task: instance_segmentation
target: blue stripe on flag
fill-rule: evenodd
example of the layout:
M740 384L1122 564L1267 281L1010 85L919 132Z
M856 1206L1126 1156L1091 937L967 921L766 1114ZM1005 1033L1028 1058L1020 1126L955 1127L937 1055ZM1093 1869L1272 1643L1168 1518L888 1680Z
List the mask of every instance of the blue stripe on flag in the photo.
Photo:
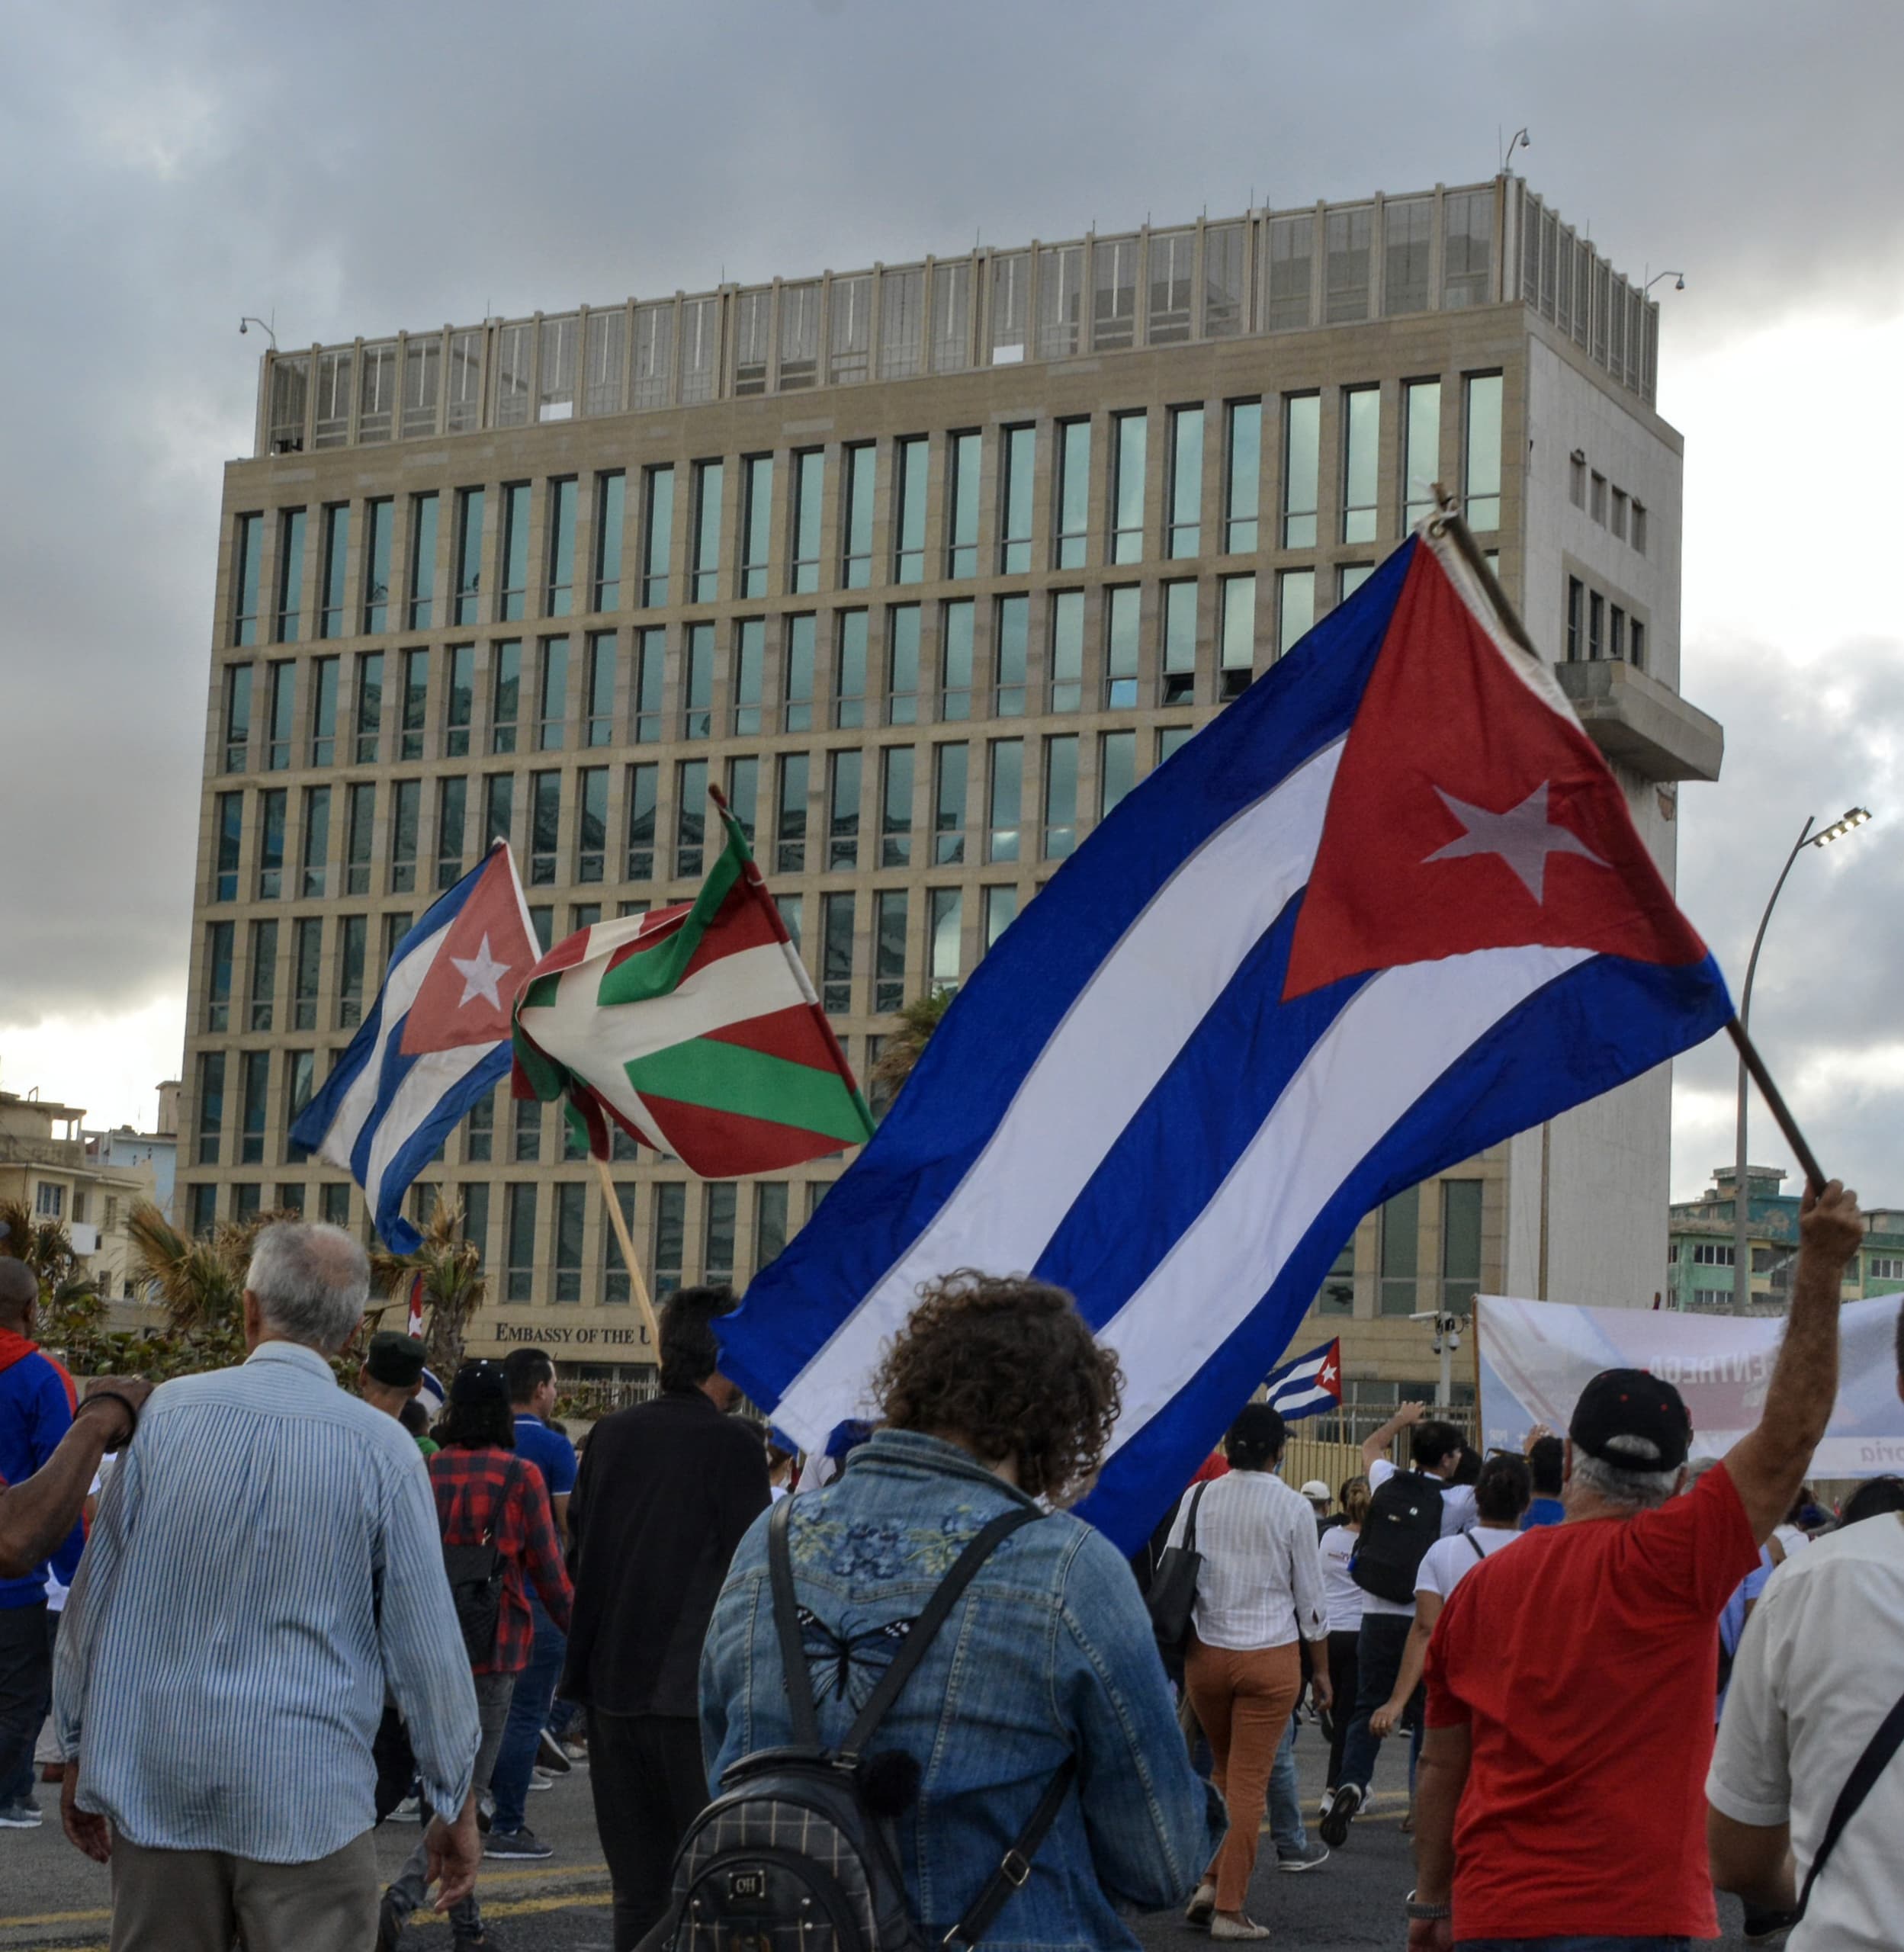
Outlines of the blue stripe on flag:
M512 1059L511 1045L503 1042L492 1050L461 1083L444 1094L431 1112L397 1149L384 1173L377 1222L379 1234L394 1252L413 1253L422 1243L422 1235L401 1213L401 1202L405 1193L442 1141L470 1109L509 1076ZM380 1095L375 1119L382 1117L385 1101Z

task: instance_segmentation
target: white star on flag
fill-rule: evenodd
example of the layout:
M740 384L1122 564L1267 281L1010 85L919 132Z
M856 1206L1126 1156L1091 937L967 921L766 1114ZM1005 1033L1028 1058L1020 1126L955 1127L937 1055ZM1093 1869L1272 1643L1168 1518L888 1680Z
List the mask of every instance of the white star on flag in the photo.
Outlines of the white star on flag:
M500 1008L499 980L509 974L511 965L492 959L489 936L486 932L482 938L477 958L467 959L452 956L449 960L464 979L464 987L458 1006L466 1006L480 996L493 1008Z
M1463 801L1437 786L1437 795L1467 831L1424 859L1424 864L1468 856L1498 855L1515 874L1537 904L1544 904L1544 878L1548 856L1555 853L1575 855L1603 867L1608 865L1568 829L1550 822L1547 814L1549 782L1544 781L1517 806L1499 814Z

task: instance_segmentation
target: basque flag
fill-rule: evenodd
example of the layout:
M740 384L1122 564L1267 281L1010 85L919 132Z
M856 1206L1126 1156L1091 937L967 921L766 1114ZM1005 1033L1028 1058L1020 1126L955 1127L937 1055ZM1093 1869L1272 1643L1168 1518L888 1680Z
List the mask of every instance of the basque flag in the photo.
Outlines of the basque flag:
M869 1407L869 1377L926 1283L962 1267L1026 1271L1071 1290L1096 1334L1122 1358L1123 1408L1100 1478L1079 1509L1128 1552L1141 1543L1274 1362L1363 1215L1424 1177L1648 1071L1721 1028L1732 1012L1718 968L1678 908L1632 822L1623 792L1546 667L1507 637L1477 577L1430 522L1260 680L1120 803L987 956L949 1011L875 1137L721 1329L724 1370L807 1446Z
M1340 1406L1342 1397L1339 1338L1280 1366L1266 1379L1267 1402L1281 1413L1286 1421L1298 1421Z
M510 1072L511 1004L539 954L523 891L507 843L498 841L482 863L441 896L399 942L378 995L348 1049L292 1128L292 1138L329 1162L346 1169L364 1190L380 1238L393 1252L415 1252L422 1238L400 1212L403 1194L455 1123Z

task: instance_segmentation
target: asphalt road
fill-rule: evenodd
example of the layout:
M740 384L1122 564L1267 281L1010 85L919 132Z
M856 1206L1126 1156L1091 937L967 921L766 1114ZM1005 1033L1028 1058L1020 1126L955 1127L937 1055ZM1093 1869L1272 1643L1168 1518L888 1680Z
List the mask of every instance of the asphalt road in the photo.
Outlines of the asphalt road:
M1251 1914L1272 1928L1270 1945L1314 1952L1398 1951L1406 1941L1401 1901L1412 1882L1407 1838L1399 1826L1405 1805L1405 1761L1398 1742L1385 1745L1374 1809L1355 1824L1347 1845L1318 1869L1297 1877L1279 1873L1267 1838L1251 1898ZM553 1858L536 1864L486 1864L479 1889L493 1944L501 1952L610 1952L608 1889L583 1769L531 1799L531 1824L557 1848ZM40 1790L47 1820L37 1832L0 1832L0 1952L105 1952L109 1925L108 1873L72 1849L58 1828L55 1792ZM1201 1941L1172 1914L1157 1914L1134 1922L1147 1952L1186 1952ZM1305 1729L1298 1745L1304 1809L1312 1818L1320 1795L1322 1755L1315 1731ZM414 1825L394 1819L380 1831L377 1848L387 1876L394 1873L416 1839ZM413 1925L403 1943L416 1952L448 1952L451 1937L445 1924ZM1721 1899L1722 1947L1742 1948L1734 1900Z

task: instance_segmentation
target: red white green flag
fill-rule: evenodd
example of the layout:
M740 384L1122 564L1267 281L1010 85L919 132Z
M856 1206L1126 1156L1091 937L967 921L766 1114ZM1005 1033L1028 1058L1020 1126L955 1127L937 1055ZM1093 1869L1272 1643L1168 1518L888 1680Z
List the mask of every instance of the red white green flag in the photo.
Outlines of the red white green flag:
M864 1100L737 821L716 797L727 842L694 903L592 925L557 944L538 963L519 994L513 1013L515 1097L564 1101L571 1125L597 1157L608 1157L612 1125L680 1158L701 1177L725 1178L778 1170L866 1141L874 1128Z

